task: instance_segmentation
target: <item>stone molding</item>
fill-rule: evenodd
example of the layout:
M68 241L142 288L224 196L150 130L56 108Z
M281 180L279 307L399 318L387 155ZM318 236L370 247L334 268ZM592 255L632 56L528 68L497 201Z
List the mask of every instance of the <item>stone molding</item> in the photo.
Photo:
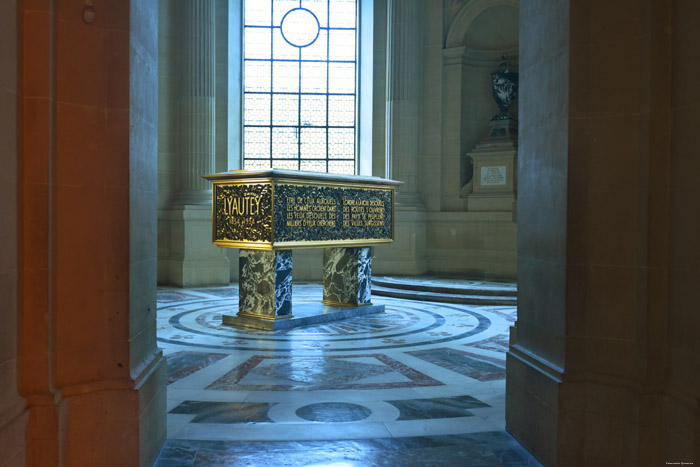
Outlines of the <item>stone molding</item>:
M445 47L450 48L462 45L464 37L471 24L478 15L488 9L497 6L511 6L519 9L519 0L472 0L466 2L457 13L448 30Z

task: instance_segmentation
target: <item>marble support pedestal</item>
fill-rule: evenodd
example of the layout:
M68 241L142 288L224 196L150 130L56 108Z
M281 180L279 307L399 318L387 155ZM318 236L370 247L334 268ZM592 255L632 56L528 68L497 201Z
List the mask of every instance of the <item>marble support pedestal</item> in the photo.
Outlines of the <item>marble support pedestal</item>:
M332 306L353 306L370 304L371 298L371 264L372 258L370 247L341 248L325 248L323 260L323 303Z
M248 328L273 331L384 312L384 305L371 305L371 247L354 247L352 248L324 248L324 290L322 303L303 304L295 306L292 315L292 250L262 251L241 249L239 260L239 310L236 316L223 314L222 319L223 324L241 328Z
M239 309L238 316L245 316L253 318L271 320L288 318L292 317L292 250L268 251L240 250L239 263Z

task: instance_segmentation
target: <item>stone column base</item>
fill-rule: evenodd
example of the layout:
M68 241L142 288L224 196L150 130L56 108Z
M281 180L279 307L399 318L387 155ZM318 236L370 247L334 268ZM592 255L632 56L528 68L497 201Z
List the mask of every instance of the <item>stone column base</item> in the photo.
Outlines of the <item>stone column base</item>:
M212 244L212 222L211 205L184 205L159 213L159 227L167 229L163 236L169 240L166 248L159 247L159 269L166 272L167 276L165 280L159 278L159 282L171 284L180 287L225 286L230 283L229 261L224 250Z

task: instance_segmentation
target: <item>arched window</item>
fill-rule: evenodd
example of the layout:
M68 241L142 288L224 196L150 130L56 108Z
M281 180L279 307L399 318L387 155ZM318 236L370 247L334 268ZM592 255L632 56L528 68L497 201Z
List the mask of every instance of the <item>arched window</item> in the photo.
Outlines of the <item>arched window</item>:
M357 173L358 137L358 0L246 0L244 4L243 73L243 169L276 168L350 174Z

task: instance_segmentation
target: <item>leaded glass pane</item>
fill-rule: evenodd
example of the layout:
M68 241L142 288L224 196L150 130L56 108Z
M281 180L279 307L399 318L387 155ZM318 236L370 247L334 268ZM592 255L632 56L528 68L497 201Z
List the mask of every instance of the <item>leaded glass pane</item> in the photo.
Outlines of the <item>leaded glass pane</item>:
M356 22L356 0L336 0L330 2L330 28L355 28Z
M253 1L245 1L245 25L253 25L268 26L270 22L271 8L271 0L255 0Z
M272 128L272 152L274 158L285 159L297 159L299 150L298 141L297 136L298 132L297 128Z
M244 133L244 148L245 154L252 158L269 157L270 155L270 128L246 127Z
M334 60L355 61L355 29L351 30L330 30L330 37L329 50L330 52L329 59Z
M297 126L299 123L299 95L275 94L273 97L273 125L292 125Z
M299 92L299 62L273 61L273 92Z
M354 161L328 161L328 172L331 173L347 174L350 175L354 174Z
M271 28L250 27L246 27L244 31L244 57L247 59L269 59L271 52Z
M355 93L355 63L329 63L329 76L328 80L329 86L329 92L334 93Z
M273 59L291 59L295 60L299 58L299 48L295 47L291 45L283 38L281 30L279 28L275 28L273 34Z
M271 88L271 61L248 61L245 67L244 84L244 88L246 92L254 91L269 92Z
M301 62L301 92L323 93L327 93L327 66L325 62Z
M243 166L247 169L279 168L337 172L351 174L355 172L356 77L356 24L357 0L244 0L244 145Z
M296 8L287 12L283 18L280 27L282 35L287 42L294 47L301 48L309 46L317 39L320 29L319 22L315 15L310 10L303 8Z
M329 126L353 126L355 122L355 101L354 96L329 96L328 105L328 122Z
M314 43L308 46L301 49L301 56L302 60L320 60L325 61L327 58L327 45L328 30L321 30L317 39Z
M272 168L278 169L293 170L298 170L299 166L299 162L298 159L289 160L279 159L275 159L272 163Z
M301 103L300 107L301 111L301 127L314 126L326 126L326 111L327 97L324 95L301 95Z
M326 128L302 128L300 137L301 143L301 159L326 159Z
M244 125L270 125L270 94L251 94L245 99L244 118Z
M299 7L299 0L273 0L273 26L279 27L281 24L283 18L287 12L291 10ZM246 0L246 2L255 1L257 0Z
M246 159L244 167L247 170L262 170L271 168L271 162L269 159L265 160Z
M328 131L328 154L330 159L354 159L354 154L355 134L354 129L336 128L330 128Z
M328 2L328 0L302 0L302 7L308 9L314 13L318 20L321 28L327 28Z
M309 160L300 160L300 170L306 171L323 172L327 172L327 162L324 160L318 161L320 160L307 161Z

